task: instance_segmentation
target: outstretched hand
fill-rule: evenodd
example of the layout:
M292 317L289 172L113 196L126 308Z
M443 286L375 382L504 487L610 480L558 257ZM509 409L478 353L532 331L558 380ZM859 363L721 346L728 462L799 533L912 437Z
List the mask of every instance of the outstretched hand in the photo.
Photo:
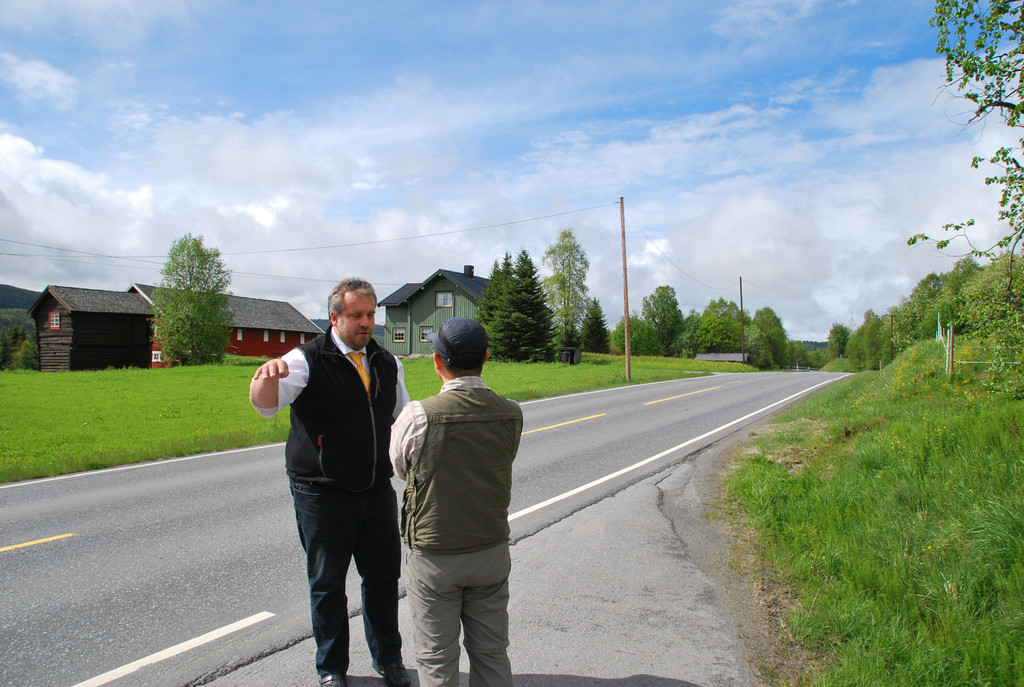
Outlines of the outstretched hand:
M289 368L286 362L279 358L270 360L259 367L254 374L253 381L264 379L274 379L287 377L289 374Z

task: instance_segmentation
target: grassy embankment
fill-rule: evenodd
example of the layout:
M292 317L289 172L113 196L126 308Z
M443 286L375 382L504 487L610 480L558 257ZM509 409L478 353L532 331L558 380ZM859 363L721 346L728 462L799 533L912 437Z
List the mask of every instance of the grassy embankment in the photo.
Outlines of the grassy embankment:
M0 372L0 483L180 455L283 441L289 426L287 411L267 420L253 411L248 401L249 380L261 360L251 359L229 365L160 369L134 369L60 373ZM585 354L580 365L488 363L484 374L489 384L498 392L521 401L530 399L626 384L623 358ZM631 380L638 383L680 378L703 372L751 370L743 365L660 358L633 358ZM429 358L405 360L407 387L413 400L436 394L439 385Z
M726 482L728 494L738 499L760 541L761 552L798 600L786 621L795 639L818 656L807 665L826 666L803 676L802 685L1024 685L1024 403L986 392L978 382L979 368L960 371L952 384L946 382L941 345L923 344L906 352L881 372L866 372L832 385L763 427L737 471Z

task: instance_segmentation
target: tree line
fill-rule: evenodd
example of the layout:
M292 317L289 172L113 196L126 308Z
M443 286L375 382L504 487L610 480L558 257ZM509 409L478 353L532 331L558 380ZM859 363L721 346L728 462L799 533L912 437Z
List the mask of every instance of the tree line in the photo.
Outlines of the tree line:
M0 370L38 370L35 326L31 318L19 309L1 309L0 314Z
M507 253L493 264L488 287L479 303L478 317L488 331L493 356L498 360L536 362L553 360L558 349L569 346L596 353L622 352L625 346L624 319L610 332L599 302L590 296L585 282L590 264L572 229L566 228L545 252L543 261L552 273L543 280L528 252L523 248L515 259ZM692 357L698 353L739 352L744 345L751 363L762 369L776 369L793 365L810 366L812 352L799 342L789 341L781 319L771 308L763 308L750 317L729 300L711 301L701 314L694 311L682 316L674 288L662 285L644 299L641 313L631 313L630 349L636 355Z

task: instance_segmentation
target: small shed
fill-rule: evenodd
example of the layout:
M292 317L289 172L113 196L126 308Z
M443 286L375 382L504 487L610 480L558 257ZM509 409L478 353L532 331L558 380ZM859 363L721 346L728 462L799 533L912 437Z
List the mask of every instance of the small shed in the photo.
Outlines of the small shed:
M736 352L738 353L701 353L696 355L696 360L723 362L733 362L744 363L748 362L749 354Z
M28 310L36 325L39 366L40 371L56 371L102 369L110 367L151 367L151 309L147 300L137 293L58 286L48 286Z

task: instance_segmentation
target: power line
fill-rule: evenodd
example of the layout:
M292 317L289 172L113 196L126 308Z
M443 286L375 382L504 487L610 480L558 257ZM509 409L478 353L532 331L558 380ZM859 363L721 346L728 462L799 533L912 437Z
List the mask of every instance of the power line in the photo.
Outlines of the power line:
M616 205L616 201L594 206L529 218L468 228L417 235L321 246L220 253L223 257L327 250L389 243L464 233L517 225L544 220ZM0 238L2 242L62 252L77 254L81 259L40 254L14 253L0 252L0 256L24 257L55 260L80 264L93 264L86 258L95 258L107 260L130 260L160 266L164 263L152 261L165 259L164 255L142 256L128 256L112 255ZM232 277L324 282L333 283L334 279L323 279L306 276L300 277L233 271ZM403 284L375 281L374 283L391 286L399 286ZM120 267L125 265L109 265Z
M647 240L650 245L661 254L668 263L678 271L685 276L696 283L709 289L724 290L729 290L733 288L732 286L718 287L705 284L688 273L681 268L665 254L656 243L644 230L630 214L630 220ZM822 312L832 315L835 315L819 304L777 292L752 282L746 281L745 283L782 298L813 307ZM625 214L629 215L628 210Z
M588 211L617 204L617 201L589 207L541 216L481 226L409 236L318 246L221 253L224 257L231 256L255 255L309 251L318 251L381 244L443 236L498 228L539 221ZM166 257L162 255L123 256L103 254L0 238L0 241L38 248L75 253L82 255L109 259L142 260L162 259ZM0 253L0 255L18 255L16 254Z
M723 287L718 287L705 284L688 273L680 267L666 255L654 241L643 229L636 221L628 211L625 213L630 216L631 221L647 240L649 244L663 256L667 262L671 265L678 271L689 279L706 288L717 290L727 290L732 288L731 286Z
M587 211L618 204L615 202L574 210L542 216L476 227L409 236L341 244L336 244L313 247L277 249L258 251L224 253L225 256L251 255L333 249L354 247L428 238L497 228L538 221Z

